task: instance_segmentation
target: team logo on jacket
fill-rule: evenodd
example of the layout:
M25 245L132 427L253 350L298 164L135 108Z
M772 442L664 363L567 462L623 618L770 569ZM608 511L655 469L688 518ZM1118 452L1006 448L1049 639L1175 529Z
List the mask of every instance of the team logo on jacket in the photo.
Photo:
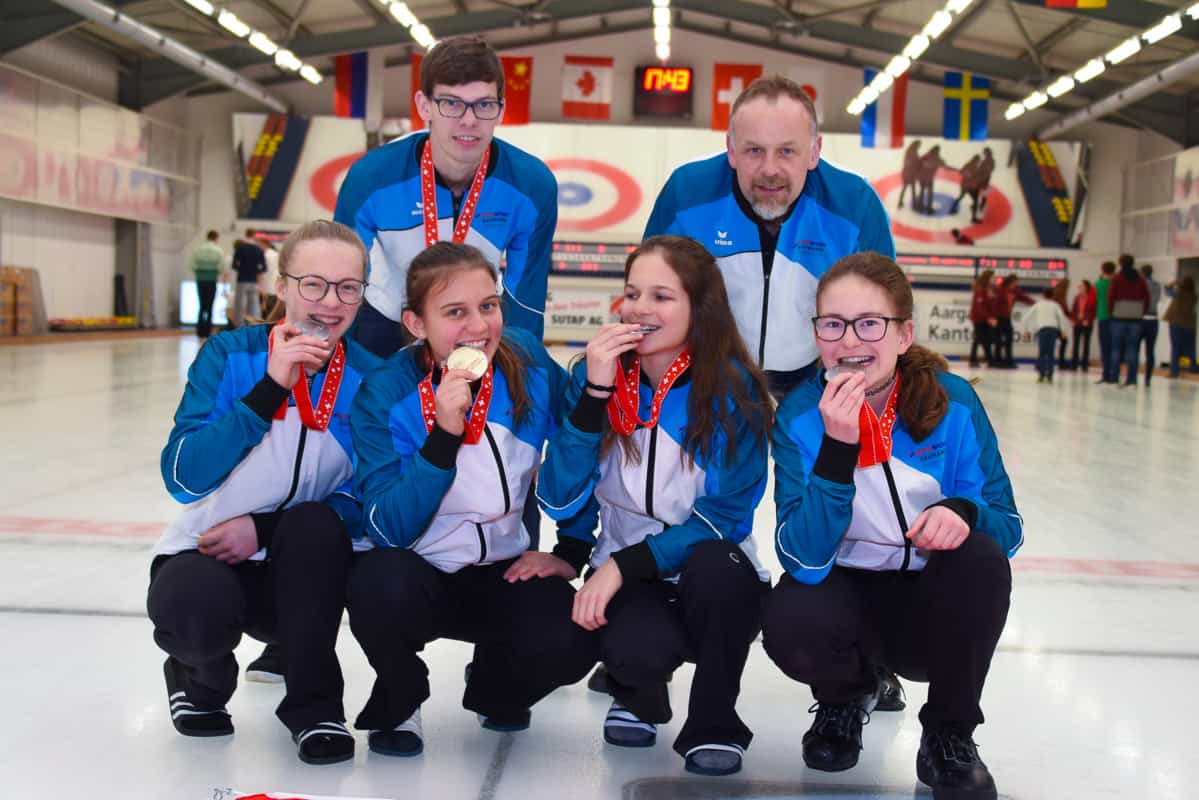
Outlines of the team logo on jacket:
M721 246L732 246L733 244L732 240L728 238L728 232L726 231L717 230L716 233L715 244Z
M807 239L800 239L795 242L795 248L797 251L814 253L822 253L826 251L827 245L825 242Z
M946 442L938 442L916 449L909 454L909 459L913 459L922 463L940 459L944 457L946 448Z

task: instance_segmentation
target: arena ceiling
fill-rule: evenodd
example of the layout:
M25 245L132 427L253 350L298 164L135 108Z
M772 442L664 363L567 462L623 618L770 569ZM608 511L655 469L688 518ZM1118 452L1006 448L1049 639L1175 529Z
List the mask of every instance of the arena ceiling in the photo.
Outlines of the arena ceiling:
M1016 101L1148 28L1167 15L1194 5L1194 0L1110 0L1104 9L1049 9L1043 0L977 0L935 41L913 69L911 79L940 85L944 71L971 71L993 79L992 96L1000 101ZM845 65L883 67L945 2L936 0L671 0L674 27ZM651 30L650 0L410 0L409 7L437 38L466 33L482 33L501 51L620 32ZM389 64L405 64L415 45L379 0L227 0L213 4L231 11L328 75L334 54L385 47ZM179 93L201 93L222 88L97 23L86 20L50 0L0 0L0 59L6 52L50 36L75 36L116 55L122 64L121 103L137 109ZM266 57L181 0L108 0L107 4L266 86L300 79L275 67ZM1199 50L1199 22L1182 15L1182 29L1026 117L1030 131L1155 75ZM1102 118L1110 122L1154 130L1185 146L1199 144L1199 74L1199 69Z

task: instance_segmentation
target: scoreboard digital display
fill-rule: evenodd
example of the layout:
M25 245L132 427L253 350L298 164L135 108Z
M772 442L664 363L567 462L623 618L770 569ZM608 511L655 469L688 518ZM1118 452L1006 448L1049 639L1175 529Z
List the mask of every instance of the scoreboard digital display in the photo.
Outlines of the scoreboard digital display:
M689 67L655 66L643 66L635 68L634 104L634 116L646 116L688 118L692 117L693 89L693 70Z
M629 253L636 249L636 244L617 244L566 242L555 241L552 246L552 275L579 275L601 277L624 277L624 265Z
M972 278L983 270L992 269L999 278L1011 274L1032 279L1056 280L1066 277L1068 265L1067 259L1017 256L1013 257L922 254L899 254L895 261L908 273L919 273L923 275L952 275Z

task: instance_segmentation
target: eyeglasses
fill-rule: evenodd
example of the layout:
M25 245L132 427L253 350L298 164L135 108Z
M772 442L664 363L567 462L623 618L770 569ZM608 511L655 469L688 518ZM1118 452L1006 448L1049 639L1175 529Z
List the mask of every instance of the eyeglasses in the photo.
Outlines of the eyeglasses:
M825 316L812 317L816 336L823 341L832 342L841 340L851 325L858 339L864 342L878 342L885 336L889 321L904 322L905 318L876 315L868 315L849 320L836 316Z
M503 106L503 102L498 100L485 99L473 101L467 101L454 97L443 96L430 98L436 105L441 116L454 119L462 118L469 108L477 120L492 120L498 118Z
M289 274L286 277L297 281L299 294L302 298L311 302L318 302L324 299L328 293L330 287L335 287L335 293L339 301L348 305L355 305L362 301L367 282L355 279L346 279L336 282L331 282L317 275L294 276Z

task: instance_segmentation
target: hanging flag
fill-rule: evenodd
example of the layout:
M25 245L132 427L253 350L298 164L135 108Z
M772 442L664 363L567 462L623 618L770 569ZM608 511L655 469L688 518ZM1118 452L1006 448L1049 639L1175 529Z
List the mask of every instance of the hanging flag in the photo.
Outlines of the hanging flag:
M566 56L563 70L562 97L562 117L567 118L602 120L610 120L612 82L614 59L610 57Z
M367 64L367 75L365 99L365 111L364 120L366 129L370 131L377 131L381 126L383 118L383 102L385 91L384 81L385 71L385 54L382 49L368 51Z
M1045 6L1049 8L1067 8L1090 9L1097 9L1106 8L1107 4L1107 0L1045 0Z
M861 116L860 127L862 148L899 148L903 146L905 127L906 100L909 74L906 72L896 80L891 88L879 96L878 100L866 107ZM867 85L873 80L878 71L873 69L865 69L864 80Z
M420 115L416 105L415 96L421 88L420 79L420 73L423 56L413 52L410 62L410 90L409 94L411 130L419 130L425 127L424 121Z
M532 57L516 57L502 56L502 61L505 79L503 124L508 125L528 124L530 120L530 108L532 73Z
M763 71L763 65L715 63L714 68L714 78L712 92L712 105L711 126L712 130L727 131L731 108L737 96L755 80L760 77Z
M944 77L943 138L955 140L985 140L988 136L989 79L962 72L946 72Z
M796 82L812 99L817 112L818 122L822 122L824 118L824 96L825 74L823 68L807 64L790 67L787 73L787 77Z
M368 53L364 51L335 56L334 110L337 117L362 118L366 117L368 65Z

